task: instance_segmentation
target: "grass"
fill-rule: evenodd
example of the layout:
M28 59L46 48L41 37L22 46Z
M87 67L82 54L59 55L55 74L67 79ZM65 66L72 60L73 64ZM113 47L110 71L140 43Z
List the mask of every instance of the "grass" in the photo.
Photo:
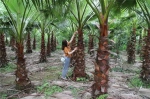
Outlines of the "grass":
M130 88L131 87L137 87L150 88L150 83L147 83L143 81L137 76L135 77L134 77L130 79L128 84Z
M77 77L77 81L80 82L88 82L89 80L87 78L83 77Z
M6 73L11 72L15 70L17 66L16 65L12 63L8 63L5 67L0 68L0 72L2 73Z
M82 88L77 88L72 86L68 86L67 89L68 90L70 90L75 98L76 99L78 99L79 95L79 93L83 91L84 89L85 91L85 89L81 87Z
M45 82L42 84L42 85L37 87L37 92L42 93L47 97L47 96L51 96L53 94L57 92L62 92L63 90L61 87L57 86L53 85L55 86L50 86L49 83Z
M7 99L7 94L3 93L0 93L0 99Z
M104 94L102 95L101 95L95 99L106 99L108 96L108 94Z

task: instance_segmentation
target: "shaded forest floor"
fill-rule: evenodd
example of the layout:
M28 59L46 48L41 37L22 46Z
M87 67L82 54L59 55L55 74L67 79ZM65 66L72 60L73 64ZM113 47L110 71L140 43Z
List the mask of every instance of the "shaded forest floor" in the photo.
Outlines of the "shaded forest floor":
M85 57L86 69L86 73L89 75L90 79L78 78L76 82L72 81L68 78L68 80L66 81L60 79L61 72L62 68L62 63L59 58L63 55L62 51L58 50L54 52L51 53L51 57L47 57L48 62L44 63L39 63L39 52L37 51L33 51L33 53L29 54L25 54L26 64L29 75L29 77L31 81L34 86L34 88L32 88L30 93L25 93L21 91L15 89L15 82L14 84L15 77L14 73L16 69L15 62L16 64L15 53L16 52L11 51L9 47L7 47L7 55L9 62L8 67L6 68L0 68L0 99L91 99L91 87L93 83L93 76L91 72L95 71L94 70L94 64L92 63L93 57L92 57L88 54L87 53ZM99 99L105 99L107 96L107 99L150 99L150 88L143 88L144 85L142 83L138 78L140 73L141 65L141 63L139 59L137 59L135 64L127 64L126 59L126 53L122 52L119 56L116 56L113 52L110 59L110 65L111 69L109 75L109 85L108 94L99 97ZM72 74L73 67L69 68L68 76Z

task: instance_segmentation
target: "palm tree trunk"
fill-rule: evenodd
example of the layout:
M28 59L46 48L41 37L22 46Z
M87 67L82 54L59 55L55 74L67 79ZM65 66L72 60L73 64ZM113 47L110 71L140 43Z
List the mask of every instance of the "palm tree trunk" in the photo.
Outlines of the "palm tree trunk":
M108 28L107 24L102 25L100 26L101 30L100 28L101 32L100 30L99 46L97 52L96 62L99 66L103 73L104 73L108 70L109 66L109 54L108 49L109 51L108 46Z
M140 36L138 41L138 45L137 54L140 54L142 43L142 34L140 32Z
M78 29L78 40L77 44L78 50L77 51L76 62L73 72L73 80L76 80L77 77L86 77L85 68L85 56L84 49L83 38L83 34L82 29Z
M51 41L51 51L54 51L54 35L52 30Z
M77 52L75 51L72 55L71 60L70 64L71 62L71 66L75 66L77 57ZM75 48L77 44L76 43L76 36L75 36L71 44L71 49L73 50Z
M93 80L95 80L95 82L92 86L92 90L93 96L95 96L107 93L108 85L108 72L110 67L109 66L109 59L108 44L108 26L106 21L105 23L100 25L100 31L99 46L97 52L96 62L95 64L99 67L98 71L96 67L95 70L94 77L97 78ZM104 90L104 91L101 90L103 86ZM105 82L103 85L102 82L105 81ZM97 92L99 93L94 93Z
M10 42L11 50L14 51L16 50L15 45L16 47L16 42L14 37L12 35Z
M8 39L6 35L5 39L6 37L5 41L7 46L8 44Z
M7 64L6 51L4 38L4 34L2 33L0 33L0 67L3 67Z
M55 36L54 38L54 50L55 52L57 45L57 41Z
M46 62L47 61L46 56L45 47L45 43L44 34L46 33L42 32L41 43L41 47L40 58L40 62Z
M36 38L34 34L33 44L33 48L35 51L36 47Z
M51 52L50 39L50 34L48 34L48 38L47 45L47 56L51 56Z
M16 88L20 90L25 90L26 88L27 92L31 86L31 82L29 78L28 77L25 63L24 54L23 49L24 51L23 43L16 43L17 49L17 69L15 73L16 77L15 81L16 83Z
M26 53L32 53L31 44L30 32L28 30L27 42L26 46L27 44L27 48Z
M135 51L136 37L136 29L133 29L132 33L131 34L131 38L129 40L127 47L128 60L127 61L129 64L134 63L135 63Z
M142 79L143 80L149 83L150 83L150 38L149 40L150 36L150 28L148 31L148 34L145 40L145 44L146 44L143 50L143 62L142 67L141 76L140 76Z
M93 37L95 37L93 35L89 35L89 39L88 48L88 52L90 55L91 49L93 49L94 45Z

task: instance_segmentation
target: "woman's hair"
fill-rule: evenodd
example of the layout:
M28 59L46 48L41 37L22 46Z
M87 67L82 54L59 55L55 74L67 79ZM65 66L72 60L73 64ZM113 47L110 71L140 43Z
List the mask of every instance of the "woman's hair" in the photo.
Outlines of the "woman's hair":
M64 50L64 48L68 46L67 42L68 41L64 40L62 42L62 50Z

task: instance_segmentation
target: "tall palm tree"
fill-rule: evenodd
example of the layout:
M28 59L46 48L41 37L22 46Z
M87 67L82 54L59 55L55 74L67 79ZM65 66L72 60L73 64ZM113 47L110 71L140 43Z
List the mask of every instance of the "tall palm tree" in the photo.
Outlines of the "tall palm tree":
M96 63L95 64L99 66L100 69L105 75L107 70L108 72L109 67L109 62L108 58L109 60L108 44L108 18L110 11L113 6L115 0L106 0L108 1L100 0L98 1L86 0L87 2L90 6L96 15L98 19L99 25L98 24L99 30L99 45L97 51ZM95 80L95 85L94 84L93 85L92 89L93 91L93 95L95 95L95 91L97 90L99 91L98 95L100 95L102 93L101 90L101 81L96 81ZM105 92L103 93L107 93L107 86L105 86ZM99 76L95 75L93 75L99 77L99 79L102 79L100 75ZM100 89L94 89L97 87L98 88ZM96 85L99 85L97 86L96 87L94 86Z
M145 40L145 44L146 44L143 50L144 54L143 52L143 62L142 67L141 76L140 76L142 79L143 80L149 83L150 83L150 55L149 57L150 53L150 38L149 40L150 36L150 6L149 8L150 1L148 0L137 0L137 2L140 7L143 14L143 16L145 20L145 22L146 22L148 27L147 30L147 35Z
M95 62L96 60L96 66L97 64L104 75L107 75L107 71L108 71L110 67L109 66L109 60L108 43L108 22L109 14L113 7L115 7L116 2L118 5L118 2L122 4L123 3L125 2L128 3L128 8L131 8L131 4L129 3L134 3L133 0L86 0L87 2L90 6L94 12L97 17L98 21L99 25L98 23L99 33L99 43L97 51L97 56ZM97 85L97 88L100 88L95 90L93 86L93 91L99 91L98 95L99 94L102 94L101 89L101 81L104 81L102 80L100 81L95 81L95 85ZM99 79L104 79L99 75L96 72L94 76L99 77ZM106 90L102 93L107 93L107 84L106 84L105 89ZM109 83L107 81L104 83ZM95 92L92 93L95 94ZM121 6L120 4L119 7Z
M93 15L93 14L89 8L86 2L82 0L81 1L77 0L76 0L72 2L72 5L69 11L71 12L71 15L69 17L76 26L77 27L78 35L77 40L78 38L77 43L77 45L78 49L76 53L77 53L76 55L76 59L75 59L76 61L74 65L75 66L73 72L73 80L76 80L77 77L86 77L85 68L85 56L84 49L83 34L83 29L86 23Z
M135 59L136 45L136 38L137 24L137 19L135 14L133 13L129 13L129 16L125 18L127 19L130 19L132 20L132 28L129 39L128 38L127 49L127 55L128 53L127 57L128 56L127 62L130 63L128 64L135 63ZM131 19L132 17L135 19Z
M11 21L11 27L13 32L13 36L14 36L16 41L17 55L17 69L15 73L16 77L15 81L16 83L16 88L18 89L22 89L20 90L24 89L32 87L31 86L31 82L29 78L28 77L25 63L24 52L24 35L26 28L26 27L28 23L32 18L36 12L33 8L33 6L31 6L30 7L29 2L22 0L1 0L6 9L6 10Z

